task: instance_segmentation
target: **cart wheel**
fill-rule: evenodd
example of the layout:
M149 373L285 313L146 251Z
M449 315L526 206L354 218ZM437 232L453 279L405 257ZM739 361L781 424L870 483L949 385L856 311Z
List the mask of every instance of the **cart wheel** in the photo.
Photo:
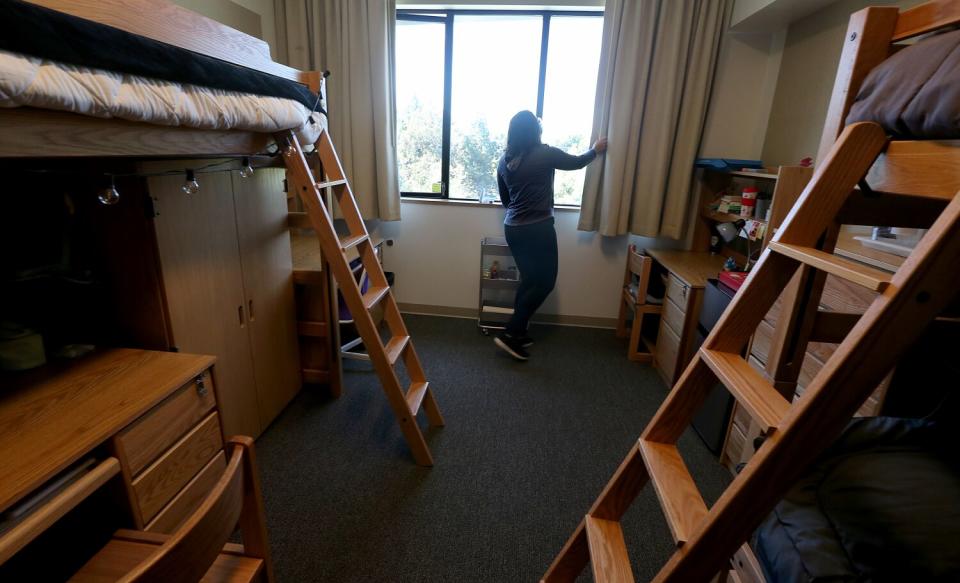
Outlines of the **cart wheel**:
M489 336L490 332L489 329L485 328L480 328L481 333L485 336Z

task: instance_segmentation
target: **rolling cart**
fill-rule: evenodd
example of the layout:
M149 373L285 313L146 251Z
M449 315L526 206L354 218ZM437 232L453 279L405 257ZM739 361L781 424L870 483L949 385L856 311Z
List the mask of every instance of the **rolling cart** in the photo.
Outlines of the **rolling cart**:
M520 281L519 272L505 239L500 237L483 237L481 241L480 284L479 288L478 329L487 336L491 330L503 330L513 313L514 300Z

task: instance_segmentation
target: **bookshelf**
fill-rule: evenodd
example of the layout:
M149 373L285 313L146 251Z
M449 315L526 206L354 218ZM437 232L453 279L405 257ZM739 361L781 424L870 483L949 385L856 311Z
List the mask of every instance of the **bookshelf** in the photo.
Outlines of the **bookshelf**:
M745 186L755 186L760 190L771 195L769 219L756 218L757 222L766 223L766 229L758 250L762 251L799 196L812 175L812 168L799 166L780 166L776 172L726 171L705 168L696 170L694 187L697 193L697 219L694 229L692 249L696 251L710 250L710 237L715 233L716 224L734 222L742 218L739 214L720 212L710 207L724 190L733 193L741 191ZM736 246L723 243L719 255L732 256L740 263L744 263L746 258L744 252Z

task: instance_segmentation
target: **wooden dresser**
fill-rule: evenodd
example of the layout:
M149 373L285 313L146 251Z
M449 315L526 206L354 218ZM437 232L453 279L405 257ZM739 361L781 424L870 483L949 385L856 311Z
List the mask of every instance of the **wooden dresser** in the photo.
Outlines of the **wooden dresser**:
M753 441L760 435L760 430L743 407L735 403L720 461L733 472L739 463L746 462L754 453ZM827 276L819 308L826 311L863 314L877 293L833 276ZM779 299L758 326L751 342L748 361L753 367L766 376L765 369L780 308ZM806 387L839 345L820 342L810 342L804 356L793 398L801 398ZM858 416L873 416L879 413L888 384L886 379L859 410Z
M707 278L716 278L722 268L724 260L722 256L706 252L648 249L647 253L666 271L666 287L659 329L654 349L654 365L668 386L672 387L692 357L695 346L697 323Z
M217 404L212 356L127 349L107 349L65 364L55 363L32 372L5 376L0 401L0 511L6 514L78 463L91 458L92 471L65 485L38 502L32 510L4 525L0 538L0 565L9 559L99 489L108 489L113 504L119 504L128 518L115 525L168 534L197 507L225 468L222 434Z

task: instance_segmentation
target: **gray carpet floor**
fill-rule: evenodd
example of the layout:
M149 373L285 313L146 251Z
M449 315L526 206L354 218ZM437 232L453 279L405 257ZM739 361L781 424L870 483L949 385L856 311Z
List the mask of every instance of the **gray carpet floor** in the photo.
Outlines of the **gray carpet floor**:
M436 464L431 470L414 465L376 378L366 363L346 362L345 395L335 400L319 393L304 390L257 442L269 532L278 579L283 582L537 582L668 392L653 368L627 361L624 344L609 330L538 325L530 329L537 342L527 363L515 362L498 351L470 320L409 315L406 320L446 420L446 428L426 431ZM650 580L672 549L671 538L652 489L646 488L623 521L637 581ZM729 475L691 430L680 442L684 458L710 503L729 482Z

